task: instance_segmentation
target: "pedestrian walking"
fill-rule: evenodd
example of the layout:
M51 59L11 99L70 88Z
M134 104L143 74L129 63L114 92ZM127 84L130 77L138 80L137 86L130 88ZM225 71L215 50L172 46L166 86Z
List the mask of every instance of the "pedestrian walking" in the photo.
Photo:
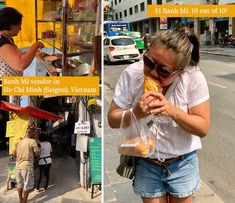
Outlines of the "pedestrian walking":
M39 178L37 181L36 186L36 190L39 192L44 192L48 188L49 180L49 175L52 162L51 154L52 152L52 148L51 144L48 140L48 138L46 134L42 133L39 136L40 145L41 147L41 151L38 163L39 167ZM45 181L42 188L40 188L40 185L42 181L43 177L45 177Z
M195 35L188 35L183 30L170 29L164 31L158 32L152 40L149 48L145 53L142 61L132 64L123 71L117 83L108 114L108 119L109 125L113 128L119 128L122 116L125 111L124 122L128 127L132 111L138 119L152 120L155 135L157 140L157 145L154 153L148 158L136 157L136 164L135 175L133 181L133 188L135 193L141 196L144 203L155 203L159 202L166 203L192 203L192 194L199 189L200 185L199 170L197 150L201 149L201 139L207 135L210 124L210 114L209 93L207 83L203 74L197 66L200 58L199 53L199 41ZM145 76L148 76L159 81L161 85L162 91L158 92L149 91L143 94L144 80ZM175 88L170 97L166 99L165 95L172 83L176 84Z
M145 49L148 49L151 39L149 34L147 32L144 37L144 45Z
M26 134L26 136L17 144L15 149L13 153L16 157L16 178L17 186L20 202L21 203L26 203L27 201L29 192L34 188L34 156L39 156L40 152L40 150L37 143L35 139L32 139L35 137L36 129L37 128L32 128L28 127Z

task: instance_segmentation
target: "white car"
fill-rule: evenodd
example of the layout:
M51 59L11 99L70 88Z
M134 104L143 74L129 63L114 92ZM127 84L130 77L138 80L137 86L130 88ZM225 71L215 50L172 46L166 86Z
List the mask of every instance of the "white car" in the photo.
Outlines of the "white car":
M140 59L140 54L138 48L135 43L135 42L132 37L126 36L111 36L109 37L105 37L104 40L104 48L103 46L104 54L104 60L109 64L112 62L122 61L131 60L139 61Z

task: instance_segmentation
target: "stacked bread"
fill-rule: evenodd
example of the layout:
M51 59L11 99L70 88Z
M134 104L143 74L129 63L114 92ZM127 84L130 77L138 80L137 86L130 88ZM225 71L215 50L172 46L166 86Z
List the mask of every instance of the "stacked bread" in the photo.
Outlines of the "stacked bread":
M119 153L125 155L135 156L142 157L148 157L150 153L154 151L156 146L156 142L154 138L150 137L147 137L147 139L144 139L144 137L140 137L136 136L136 137L132 139L128 139L124 141L119 145L118 150Z

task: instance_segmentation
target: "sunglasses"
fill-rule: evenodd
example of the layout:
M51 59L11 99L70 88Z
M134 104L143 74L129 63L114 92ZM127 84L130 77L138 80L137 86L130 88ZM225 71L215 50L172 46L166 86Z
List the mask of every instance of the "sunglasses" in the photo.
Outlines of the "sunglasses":
M162 68L162 67L157 64L151 59L147 56L148 50L147 50L143 56L144 65L148 67L149 69L154 70L158 73L158 75L164 78L167 78L172 75L179 71L184 70L181 68L175 71L171 72Z

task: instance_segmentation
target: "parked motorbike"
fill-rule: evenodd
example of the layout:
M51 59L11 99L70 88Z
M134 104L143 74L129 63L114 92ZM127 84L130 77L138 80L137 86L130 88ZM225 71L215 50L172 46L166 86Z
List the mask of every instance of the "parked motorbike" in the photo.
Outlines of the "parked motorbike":
M227 33L224 38L219 40L220 47L226 47L224 46L231 47L235 47L235 36L231 35L227 35Z

